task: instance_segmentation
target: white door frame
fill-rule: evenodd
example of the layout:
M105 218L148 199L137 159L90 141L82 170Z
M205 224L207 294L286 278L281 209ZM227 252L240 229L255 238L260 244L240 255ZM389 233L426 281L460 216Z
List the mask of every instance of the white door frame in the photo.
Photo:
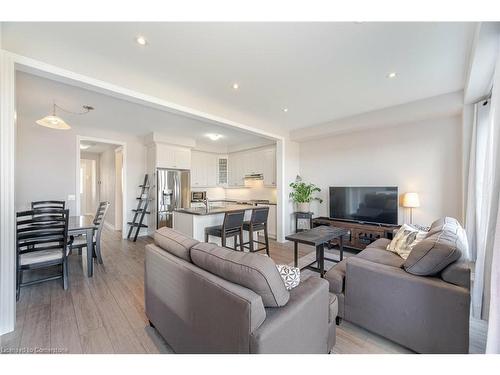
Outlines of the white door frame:
M178 104L107 82L77 73L37 60L0 49L0 212L0 335L14 330L16 313L15 288L15 177L15 71L22 71L89 90L105 94L150 107L202 120L206 122L221 124L266 137L277 141L277 241L284 241L284 234L288 231L284 228L285 222L286 204L288 200L286 193L287 189L284 185L285 169L285 137L215 115ZM126 196L126 182L124 169L124 200ZM126 211L123 212L124 223L126 228ZM124 167L126 155L124 151ZM79 169L76 177L79 179ZM75 198L79 200L79 193Z
M121 190L122 200L126 201L124 186L125 184L125 180L124 167L125 169L124 160L124 150L123 145L119 147L115 148L114 152L115 156L115 161L114 159L115 165L115 200L116 202L117 184L117 173L116 166L117 154L121 152L121 177L120 186ZM124 229L123 224L117 227L117 223L115 222L115 230L121 228L122 233L122 237L125 238L124 233ZM122 223L123 223L123 219L126 215L125 214L125 208L123 203L121 207L121 211ZM115 220L117 216L117 207L120 207L115 204Z
M0 49L0 335L12 331L15 325L16 315L15 277L16 273L15 265L16 260L15 229L15 129L15 63L13 57Z
M122 237L126 239L127 221L127 217L126 212L128 212L127 198L127 151L126 142L117 140L115 140L78 135L76 137L76 150L77 154L76 161L76 191L79 192L80 183L80 145L81 141L86 141L103 143L116 145L122 148L123 156L123 176L122 197L122 208L123 212L122 219ZM76 195L76 214L80 216L81 208L81 198L78 192Z

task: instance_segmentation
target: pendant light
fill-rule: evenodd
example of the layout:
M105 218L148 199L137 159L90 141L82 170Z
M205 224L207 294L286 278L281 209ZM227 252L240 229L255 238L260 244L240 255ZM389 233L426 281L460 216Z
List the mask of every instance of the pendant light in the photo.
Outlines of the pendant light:
M78 115L86 114L95 108L88 106L83 106L84 111L80 113L77 113L66 110L61 107L57 106L54 101L52 115L48 115L41 119L36 121L37 124L46 127L59 130L66 130L71 129L71 126L67 124L64 120L56 115L56 107L62 110L62 111Z

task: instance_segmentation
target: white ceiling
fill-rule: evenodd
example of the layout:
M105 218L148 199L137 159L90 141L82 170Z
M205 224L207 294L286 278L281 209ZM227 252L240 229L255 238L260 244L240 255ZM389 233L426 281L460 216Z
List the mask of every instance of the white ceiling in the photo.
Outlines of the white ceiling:
M228 149L250 147L273 143L270 140L232 128L208 123L155 109L80 88L18 71L16 78L16 103L18 118L35 120L43 117L51 112L53 99L62 108L75 112L81 111L83 105L92 105L95 109L89 113L81 116L66 113L58 110L57 115L61 117L69 124L98 128L127 133L134 136L144 136L152 132L173 137L187 137L195 140L198 147L212 152L211 148L224 152ZM216 141L210 141L206 135L211 133L220 134L224 137Z
M287 131L463 89L475 23L4 23L2 33L3 48L109 82L125 82L131 87L138 88L168 100L261 128L279 128ZM144 35L150 43L145 47L138 46L134 39L139 34ZM394 70L398 75L396 79L387 79L386 75ZM233 82L239 82L240 88L237 92L231 88ZM281 110L285 107L290 108L287 114Z

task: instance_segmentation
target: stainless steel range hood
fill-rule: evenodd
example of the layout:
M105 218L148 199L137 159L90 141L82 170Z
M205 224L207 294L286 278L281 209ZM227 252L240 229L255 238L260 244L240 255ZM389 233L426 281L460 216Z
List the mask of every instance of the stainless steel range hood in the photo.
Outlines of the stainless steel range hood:
M256 173L252 174L249 174L245 175L244 179L247 180L263 180L264 178L262 173Z

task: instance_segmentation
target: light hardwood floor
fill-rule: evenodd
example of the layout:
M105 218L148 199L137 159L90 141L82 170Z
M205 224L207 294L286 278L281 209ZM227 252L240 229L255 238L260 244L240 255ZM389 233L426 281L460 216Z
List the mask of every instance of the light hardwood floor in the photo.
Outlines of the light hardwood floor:
M85 263L76 253L70 256L70 288L65 292L58 280L22 288L20 301L17 306L17 319L15 331L0 337L1 353L49 352L54 353L172 353L171 349L158 333L149 326L144 310L143 264L145 244L152 242L150 238L141 238L135 243L120 239L120 233L104 229L102 251L104 265L96 265L93 279L85 277ZM347 322L343 322L337 329L337 342L332 352L341 354L382 353L410 353L410 351L392 342ZM471 326L471 353L484 353L486 330L486 325L480 321L472 321ZM271 256L278 263L291 263L293 259L292 244L282 244L271 241ZM299 255L305 260L312 255L313 248L307 246L299 247Z

